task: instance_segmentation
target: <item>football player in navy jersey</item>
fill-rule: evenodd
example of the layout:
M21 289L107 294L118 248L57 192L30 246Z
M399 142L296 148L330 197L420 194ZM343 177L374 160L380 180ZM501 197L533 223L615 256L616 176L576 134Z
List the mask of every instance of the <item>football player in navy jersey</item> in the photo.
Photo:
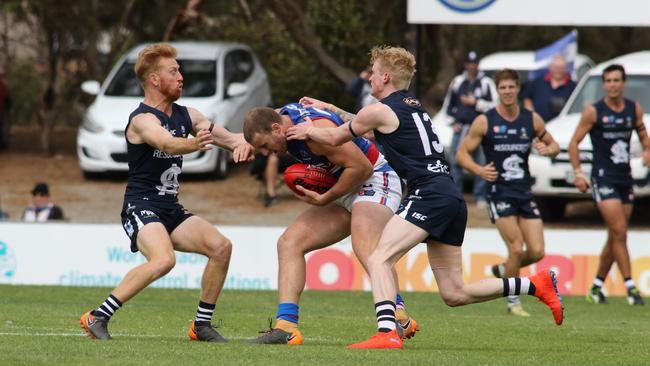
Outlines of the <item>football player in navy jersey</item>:
M627 228L633 209L634 194L630 163L630 140L635 130L643 147L643 161L645 165L650 164L650 141L643 120L643 111L639 103L625 98L624 93L626 74L622 65L614 64L603 69L602 77L605 97L594 104L585 107L578 125L569 146L569 156L575 175L575 185L581 192L585 192L591 187L593 196L599 211L607 226L608 234L600 259L596 277L586 299L593 303L606 303L607 299L602 289L606 277L615 261L623 278L627 293L628 303L632 305L643 305L644 301L634 283L631 273L631 265L627 245ZM589 132L593 149L593 158L591 172L591 183L581 168L578 145Z
M493 266L493 272L497 278L519 276L521 268L537 262L544 257L543 223L531 190L531 180L528 164L528 156L533 146L541 155L553 158L560 152L559 147L550 134L546 132L543 119L536 113L522 108L518 105L518 97L520 86L517 72L510 69L504 69L493 74L499 97L499 105L478 116L473 122L467 136L457 153L457 160L462 167L488 181L488 210L491 221L495 224L508 249L508 256L505 263ZM508 296L508 313L520 316L531 316L522 308L519 296ZM480 165L472 158L472 154L481 144L488 164Z
M485 279L477 283L463 284L461 250L467 218L467 208L450 175L442 144L434 130L431 119L418 100L408 95L406 91L415 71L415 57L403 48L383 46L374 48L371 52L372 74L370 78L372 93L380 102L363 108L356 116L320 100L304 97L300 103L338 113L346 123L336 128L316 128L305 123L290 128L287 135L289 139L312 140L333 145L338 145L371 131L384 149L386 158L401 178L406 180L408 192L399 209L386 225L377 247L368 262L377 319L377 334L368 340L348 347L355 348L403 348L395 329L395 302L396 289L391 272L394 264L409 250L421 242L427 242L428 257L442 298L450 307L485 301L508 295L528 294L536 296L551 308L556 324L561 324L563 319L563 306L556 287L554 273L546 270L528 278Z
M362 265L366 267L367 259L376 246L384 226L398 208L401 200L401 184L398 176L372 142L362 137L357 138L338 147L334 147L312 141L287 141L285 134L292 125L303 123L307 118L319 127L334 127L343 123L339 116L329 111L305 107L298 103L290 103L276 110L269 108L255 108L247 113L244 124L244 137L262 154L277 153L289 153L300 162L324 169L338 178L336 184L323 194L305 190L301 185L296 187L307 195L297 197L311 205L289 225L278 241L279 278L278 283L279 300L275 325L264 334L254 340L255 343L301 345L304 339L298 328L299 318L299 299L305 285L305 254L333 244L351 235L352 249ZM419 328L418 324L405 313L402 300L398 293L396 300L401 307L399 321L403 331L402 337L411 338Z
M128 180L124 198L122 217L123 227L130 239L131 251L140 251L148 261L130 270L121 282L99 307L82 315L80 323L90 337L94 339L111 339L108 329L108 321L122 305L150 284L170 271L175 265L175 250L202 254L208 258L202 277L200 299L195 319L188 332L190 339L211 342L223 342L227 341L211 326L211 318L227 273L231 252L231 242L207 221L190 213L178 202L179 176L182 167L183 155L191 152L211 150L213 144L233 151L235 162L253 159L253 149L243 138L242 134L236 135L211 122L196 109L181 106L175 103L182 93L183 78L176 59L176 49L170 45L162 43L148 46L139 53L135 67L136 75L144 90L144 100L130 116L125 129L129 167ZM190 133L195 135L194 139L187 138Z

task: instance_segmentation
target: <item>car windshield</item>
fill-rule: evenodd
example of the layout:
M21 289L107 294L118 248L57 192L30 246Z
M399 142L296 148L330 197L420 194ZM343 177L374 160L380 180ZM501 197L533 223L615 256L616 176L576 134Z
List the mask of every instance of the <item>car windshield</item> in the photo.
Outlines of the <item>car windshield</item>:
M178 60L179 65L184 81L182 97L206 97L214 95L217 89L216 80L216 62L213 60ZM139 97L144 96L143 91L135 75L134 66L134 62L124 62L114 77L106 90L105 95L110 96Z
M602 85L602 79L600 75L591 75L587 80L579 91L569 109L568 113L570 114L582 112L584 106L594 103L604 97L604 91ZM639 102L644 111L650 110L650 93L646 92L650 89L650 75L626 75L626 85L624 93L626 98Z

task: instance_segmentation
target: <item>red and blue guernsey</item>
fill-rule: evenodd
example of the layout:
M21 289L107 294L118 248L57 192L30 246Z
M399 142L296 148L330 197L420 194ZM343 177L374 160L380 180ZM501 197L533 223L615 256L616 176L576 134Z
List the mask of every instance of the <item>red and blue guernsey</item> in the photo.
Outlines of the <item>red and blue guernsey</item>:
M288 152L298 160L303 163L319 167L328 171L337 177L341 175L343 167L336 165L331 162L324 156L314 154L309 148L306 142L301 140L287 140L287 146ZM306 107L298 103L290 103L280 109L280 114L288 116L293 124L295 125L305 122L305 116L314 121L321 119L326 119L333 122L338 126L342 125L344 122L338 115L326 110L310 107ZM357 137L353 141L365 155L373 166L375 172L384 172L393 170L372 141L362 137Z

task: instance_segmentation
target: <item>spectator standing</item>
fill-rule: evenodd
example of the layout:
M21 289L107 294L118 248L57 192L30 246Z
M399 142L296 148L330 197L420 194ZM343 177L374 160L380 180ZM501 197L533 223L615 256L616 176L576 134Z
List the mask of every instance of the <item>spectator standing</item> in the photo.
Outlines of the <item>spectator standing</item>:
M360 73L358 77L349 82L346 86L346 92L356 97L355 112L357 112L362 108L370 104L377 102L378 100L371 95L371 87L369 82L369 78L371 73L371 66L369 66Z
M474 51L470 51L465 59L464 66L465 71L453 79L449 87L450 99L447 114L454 118L453 129L454 133L451 145L450 159L451 165L451 173L456 185L461 193L463 193L464 173L462 168L457 162L455 158L458 148L467 134L474 119L481 114L495 107L497 100L496 88L493 81L482 72L478 71L478 54ZM475 205L486 206L486 181L475 175L473 187L473 194ZM485 157L481 147L473 153L473 159L480 165L485 165Z
M524 104L525 108L538 113L546 123L558 115L566 103L569 97L577 85L571 78L568 73L566 60L560 55L556 55L552 60L549 66L549 72L542 78L537 78L530 83L524 98Z
M43 222L53 220L64 220L63 210L59 206L55 205L51 202L49 191L49 187L47 183L37 183L32 191L32 206L26 208L22 216L23 221L32 222Z

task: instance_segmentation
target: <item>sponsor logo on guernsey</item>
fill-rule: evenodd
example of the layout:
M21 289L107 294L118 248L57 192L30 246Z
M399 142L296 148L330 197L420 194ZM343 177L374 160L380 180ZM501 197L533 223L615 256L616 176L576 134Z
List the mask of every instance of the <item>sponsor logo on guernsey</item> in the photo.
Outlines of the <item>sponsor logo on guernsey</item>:
M477 12L482 10L493 4L497 0L439 0L439 2L448 8L452 10L457 12L466 13Z
M524 139L528 139L529 137L525 128L523 126L520 131L521 131L520 138Z
M157 149L155 151L154 149L153 156L154 158L165 159L182 158L182 155L172 155L165 152L161 150Z
M496 125L494 126L493 127L493 132L496 134L504 134L506 133L508 129L507 126L503 125Z
M526 152L530 147L530 143L526 143L512 144L500 143L502 144L495 144L494 146L494 150L498 152L513 152L511 151L520 152Z
M423 214L416 212L414 212L410 215L414 218L420 221L425 221L427 220L427 216Z
M421 103L417 99L410 97L405 97L407 98L403 98L404 103L410 106L417 107L421 106Z
M427 169L428 170L435 173L444 173L449 174L449 169L448 165L444 164L439 160L436 160L436 164L428 164Z

